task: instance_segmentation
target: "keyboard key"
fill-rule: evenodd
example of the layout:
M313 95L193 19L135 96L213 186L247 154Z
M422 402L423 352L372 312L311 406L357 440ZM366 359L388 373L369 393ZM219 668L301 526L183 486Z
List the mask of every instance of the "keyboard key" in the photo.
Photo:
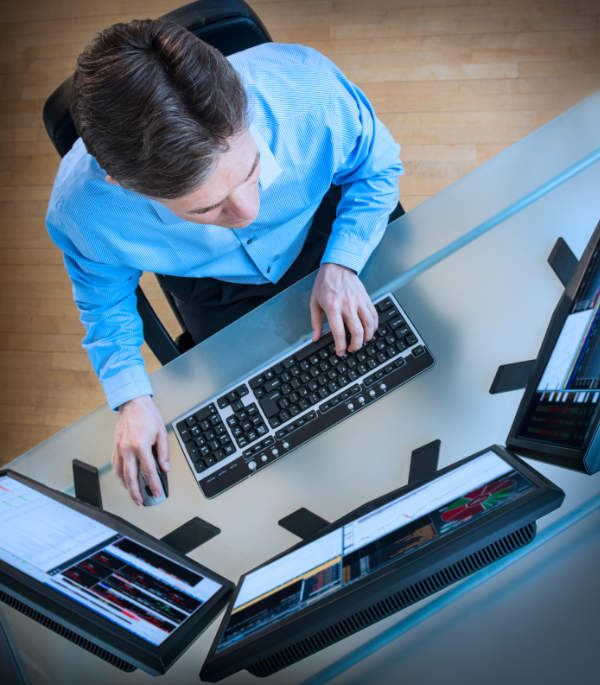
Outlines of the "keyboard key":
M239 398L241 398L249 394L249 390L247 386L248 385L243 384L237 388L236 392Z
M260 375L250 380L249 383L250 388L255 389L256 387L264 385L265 381L264 375Z
M422 345L415 347L412 351L413 356L418 357L424 354L425 353L425 349Z
M386 298L375 304L375 307L379 314L380 313L385 311L394 305L390 298Z
M269 393L280 386L281 384L280 380L277 378L273 377L273 378L269 380L265 383L263 387L265 391L265 393Z
M218 398L217 403L219 408L223 408L229 405L229 401L226 396L221 396L223 397Z

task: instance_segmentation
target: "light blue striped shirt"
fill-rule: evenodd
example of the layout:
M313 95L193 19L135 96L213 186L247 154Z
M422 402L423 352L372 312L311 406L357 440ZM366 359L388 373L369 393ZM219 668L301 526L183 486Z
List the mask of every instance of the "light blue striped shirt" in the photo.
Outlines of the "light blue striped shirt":
M403 171L398 156L400 147L377 117L363 93L329 60L311 48L269 43L233 55L229 58L245 85L249 102L251 132L261 155L260 208L256 221L244 229L231 229L182 221L160 203L105 181L105 173L79 140L62 160L51 196L46 221L51 238L62 251L86 334L82 340L112 408L152 390L140 351L143 335L134 292L142 271L189 277L211 277L238 283L277 282L300 253L316 209L332 183L342 186L342 198L323 259L360 271L383 235L388 217L398 200L398 175Z

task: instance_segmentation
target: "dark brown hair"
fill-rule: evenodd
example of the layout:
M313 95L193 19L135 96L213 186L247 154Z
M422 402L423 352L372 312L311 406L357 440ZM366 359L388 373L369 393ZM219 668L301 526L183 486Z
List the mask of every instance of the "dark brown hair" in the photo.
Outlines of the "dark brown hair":
M106 172L126 188L151 197L169 199L181 196L201 184L209 174L216 155L228 149L227 139L242 131L247 125L247 98L239 78L227 59L219 52L181 26L173 23L149 20L116 24L102 31L80 55L74 77L71 110L76 127L89 152Z

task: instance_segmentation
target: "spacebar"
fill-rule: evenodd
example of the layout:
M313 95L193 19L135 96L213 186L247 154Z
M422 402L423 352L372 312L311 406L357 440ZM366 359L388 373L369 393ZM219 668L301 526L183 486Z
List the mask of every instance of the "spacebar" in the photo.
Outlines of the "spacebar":
M323 414L319 414L316 419L304 425L285 436L284 440L289 443L289 449L293 448L305 442L321 432L327 429L342 419L352 414L352 410L348 408L347 403L343 403Z

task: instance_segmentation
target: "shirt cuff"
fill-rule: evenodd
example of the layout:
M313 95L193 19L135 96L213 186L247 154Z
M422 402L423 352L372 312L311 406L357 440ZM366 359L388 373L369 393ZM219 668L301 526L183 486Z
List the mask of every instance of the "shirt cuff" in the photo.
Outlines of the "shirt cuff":
M361 254L357 254L338 247L327 247L321 260L321 264L326 263L332 263L349 268L358 274L364 266L371 252L366 250Z
M134 398L146 395L153 396L153 392L149 377L142 365L135 365L124 369L109 377L101 380L102 385L106 395L108 403L111 409L115 410L124 403Z

